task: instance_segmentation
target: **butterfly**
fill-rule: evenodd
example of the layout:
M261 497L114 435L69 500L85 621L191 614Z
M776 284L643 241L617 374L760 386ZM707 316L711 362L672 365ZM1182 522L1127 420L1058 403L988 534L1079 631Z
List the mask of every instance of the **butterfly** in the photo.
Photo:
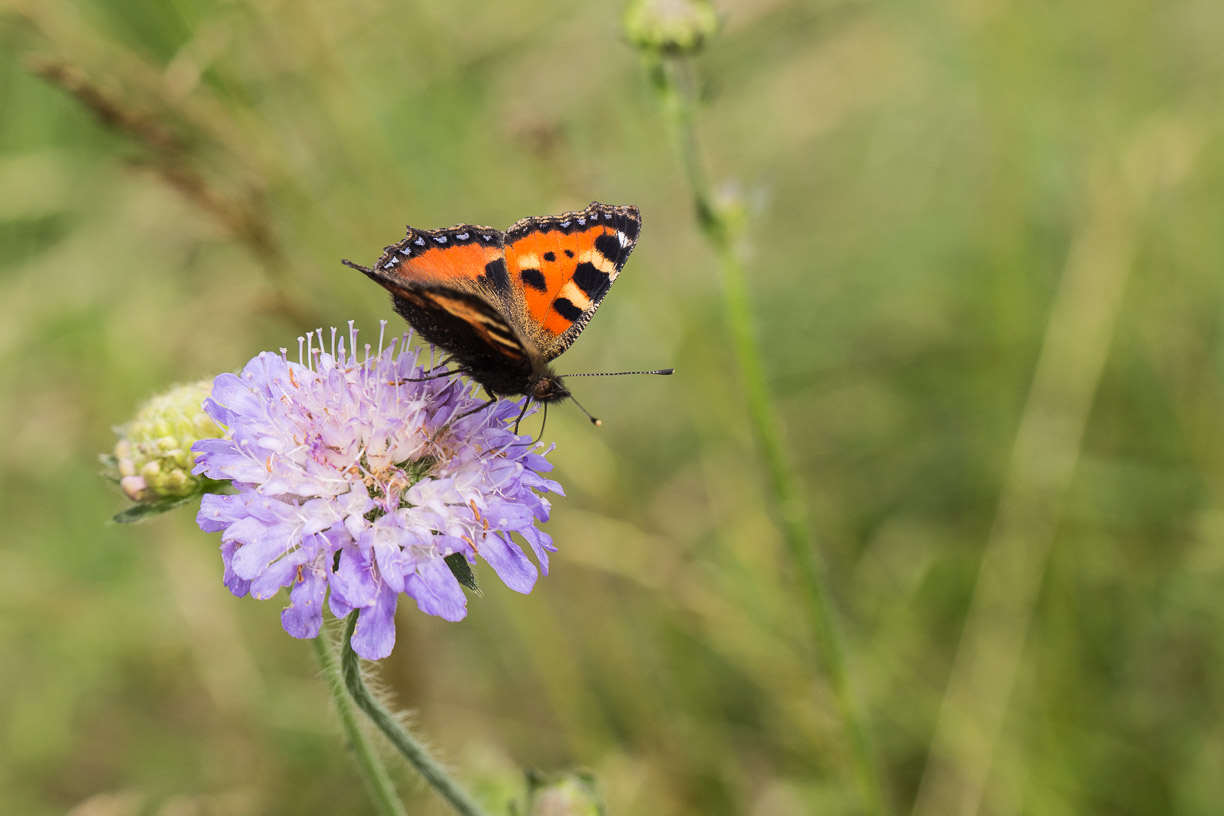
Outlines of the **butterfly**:
M640 213L635 206L611 206L593 202L582 211L521 219L504 232L484 226L462 224L439 230L408 229L404 240L387 247L372 269L344 260L344 264L360 271L390 292L395 309L425 340L444 349L458 366L454 373L465 373L493 397L524 395L545 404L573 397L548 364L570 347L584 329L624 267L641 231Z

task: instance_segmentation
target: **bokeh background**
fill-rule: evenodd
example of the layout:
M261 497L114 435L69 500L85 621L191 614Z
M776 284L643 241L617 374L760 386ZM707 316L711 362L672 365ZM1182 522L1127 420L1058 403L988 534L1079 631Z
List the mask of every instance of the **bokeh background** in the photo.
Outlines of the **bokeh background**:
M549 412L557 476L568 489L548 528L560 547L552 574L524 598L490 580L463 624L448 624L401 605L399 640L380 677L455 772L487 792L512 789L520 768L592 770L613 814L850 814L860 812L843 729L804 619L728 342L719 269L695 224L689 190L616 4L557 2L6 1L0 20L0 809L13 814L275 814L371 812L341 742L309 647L281 631L278 603L234 599L222 588L216 538L198 532L189 509L132 528L106 524L125 504L95 460L142 399L174 382L215 375L312 328L354 321L369 334L391 313L384 294L338 260L372 261L405 225L493 224L605 202L639 205L645 229L625 275L561 368L573 372L675 365L676 377L579 380L580 399L605 425L595 430L571 407ZM764 364L830 584L888 797L897 813L1213 814L1224 800L1224 56L1224 6L1215 0L1092 0L1080 3L719 0L724 30L697 61L704 154L721 189L753 212L747 266ZM406 772L398 772L412 813L445 812Z

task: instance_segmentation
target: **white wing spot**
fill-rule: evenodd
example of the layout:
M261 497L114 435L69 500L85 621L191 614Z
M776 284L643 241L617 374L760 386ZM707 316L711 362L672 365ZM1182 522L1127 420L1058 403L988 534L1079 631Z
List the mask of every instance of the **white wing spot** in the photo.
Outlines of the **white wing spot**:
M467 240L469 237L469 233L465 231L465 232L457 234L455 237L460 240Z
M624 233L617 231L617 238L622 248L628 246L631 242L630 238Z
M435 236L434 239L436 243L442 244L446 243L447 239L446 236Z
M561 228L566 228L570 225L571 221L565 221L560 223Z
M417 237L413 243L418 246L424 246L426 241L421 237Z

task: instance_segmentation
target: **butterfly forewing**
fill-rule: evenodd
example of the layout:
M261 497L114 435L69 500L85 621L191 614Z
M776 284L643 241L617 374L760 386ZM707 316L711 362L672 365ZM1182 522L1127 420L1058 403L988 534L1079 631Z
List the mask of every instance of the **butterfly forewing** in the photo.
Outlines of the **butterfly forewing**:
M520 291L525 312L524 331L550 361L567 349L586 325L624 266L640 232L640 216L636 207L607 206L593 202L586 210L559 215L522 219L504 234L505 263L511 287Z
M503 232L477 225L460 224L443 230L420 230L409 227L405 239L386 248L376 267L380 272L409 281L434 283L484 293L502 302L512 297L503 257Z

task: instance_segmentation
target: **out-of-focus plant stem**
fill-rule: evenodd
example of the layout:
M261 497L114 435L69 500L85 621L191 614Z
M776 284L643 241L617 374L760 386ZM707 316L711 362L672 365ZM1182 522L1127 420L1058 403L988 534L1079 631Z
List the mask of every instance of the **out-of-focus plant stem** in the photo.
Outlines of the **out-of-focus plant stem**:
M647 51L647 71L662 106L666 123L691 187L699 226L715 253L723 278L723 299L735 357L741 376L752 430L766 466L788 554L798 576L807 622L826 668L848 742L850 758L867 813L885 814L890 812L852 678L846 650L831 601L826 572L807 518L799 482L785 449L783 435L765 377L759 345L752 326L752 309L739 245L743 226L720 209L703 162L696 132L697 101L690 64L685 56Z
M341 663L345 686L352 699L432 787L462 816L489 816L486 812L442 767L428 752L396 719L367 688L361 675L360 658L352 648L351 643L358 616L354 611L347 618L344 632Z
M383 816L407 816L391 779L372 745L368 741L357 719L355 707L346 690L344 679L332 640L324 630L312 642L316 657L322 671L342 726L346 739L351 747L359 772L378 811Z

